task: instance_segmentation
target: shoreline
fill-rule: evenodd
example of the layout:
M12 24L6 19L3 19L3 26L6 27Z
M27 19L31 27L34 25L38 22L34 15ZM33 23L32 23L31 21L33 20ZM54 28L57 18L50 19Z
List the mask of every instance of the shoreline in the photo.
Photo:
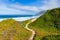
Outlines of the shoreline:
M13 19L17 21L23 21L28 20L33 18L37 18L39 16L34 16L32 17L22 17L10 18L0 18L0 22L7 19Z

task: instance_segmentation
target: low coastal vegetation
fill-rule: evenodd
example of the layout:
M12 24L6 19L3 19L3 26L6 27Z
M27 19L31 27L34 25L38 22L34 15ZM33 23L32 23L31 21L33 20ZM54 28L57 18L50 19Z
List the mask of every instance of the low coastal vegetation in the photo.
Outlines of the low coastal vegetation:
M0 22L0 40L28 40L29 36L30 38L31 33L32 32L30 32L24 28L22 27L20 23L12 19L5 19L7 20L2 20L4 21Z
M57 40L54 36L57 35L60 35L60 8L54 8L56 9L48 10L46 11L44 15L40 16L37 20L29 25L29 29L30 28L36 31L36 35L34 39L35 40L42 40L43 36L44 37L49 40L50 40L54 39L52 40L56 39ZM55 35L53 36L52 37L47 35ZM60 40L60 36L59 36L59 40ZM53 39L49 39L50 37ZM45 37L46 36L48 37Z
M60 40L60 8L54 8L56 9L48 10L43 14L43 15L38 18L37 19L37 20L28 25L30 26L27 26L31 29L33 29L36 33L35 38L34 36L34 40ZM28 40L31 35L31 32L25 29L24 27L25 27L27 23L31 21L31 20L32 19L21 22L16 21L12 19L7 19L0 22L0 40Z

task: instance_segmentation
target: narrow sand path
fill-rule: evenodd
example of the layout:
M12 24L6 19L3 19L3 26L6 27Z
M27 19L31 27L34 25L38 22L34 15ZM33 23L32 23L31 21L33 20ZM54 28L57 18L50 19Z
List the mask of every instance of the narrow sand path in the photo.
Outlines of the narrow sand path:
M29 22L26 24L25 29L26 29L32 32L32 33L29 39L27 40L33 40L33 39L35 35L35 31L32 29L28 28L28 25L36 20L38 18L35 18L33 19Z

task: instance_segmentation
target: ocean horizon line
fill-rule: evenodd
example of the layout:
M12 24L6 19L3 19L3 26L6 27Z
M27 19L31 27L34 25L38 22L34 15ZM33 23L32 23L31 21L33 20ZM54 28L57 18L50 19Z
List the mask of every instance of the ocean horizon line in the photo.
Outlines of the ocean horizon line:
M0 15L0 18L11 18L22 17L31 17L35 15Z
M9 18L0 18L0 22L7 19L13 19L17 21L23 21L28 20L33 18L37 18L39 16L33 16L31 17L21 17Z

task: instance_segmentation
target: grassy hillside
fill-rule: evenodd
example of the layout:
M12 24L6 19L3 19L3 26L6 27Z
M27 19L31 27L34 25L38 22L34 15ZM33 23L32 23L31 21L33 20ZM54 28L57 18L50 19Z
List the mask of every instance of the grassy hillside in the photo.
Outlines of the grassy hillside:
M56 35L57 36L57 35L60 35L60 32L59 31L60 31L60 8L56 8L51 10L47 10L47 12L36 20L35 22L32 23L29 26L31 29L34 29L36 31L36 36L35 36L34 40L39 40L42 39L44 37L49 35ZM52 40L51 38L50 40ZM54 36L53 36L54 37ZM59 37L60 37L60 36ZM60 39L60 38L59 38ZM48 40L49 40L49 39ZM56 40L57 40L57 39Z
M12 19L8 19L6 20L2 20L4 21L0 22L0 40L26 40L30 37L31 33L22 27L21 27L20 23ZM28 35L28 36L27 37L27 35Z
M40 16L37 20L30 24L29 27L30 28L34 30L35 30L36 34L34 38L34 40L60 40L60 8L54 8L56 9L48 10L46 11L44 15ZM26 23L30 22L31 19L23 22L18 22L12 19L5 19L7 20L2 20L4 21L0 22L0 40L29 40L27 39L31 36L31 32L27 30L24 28L26 24Z

